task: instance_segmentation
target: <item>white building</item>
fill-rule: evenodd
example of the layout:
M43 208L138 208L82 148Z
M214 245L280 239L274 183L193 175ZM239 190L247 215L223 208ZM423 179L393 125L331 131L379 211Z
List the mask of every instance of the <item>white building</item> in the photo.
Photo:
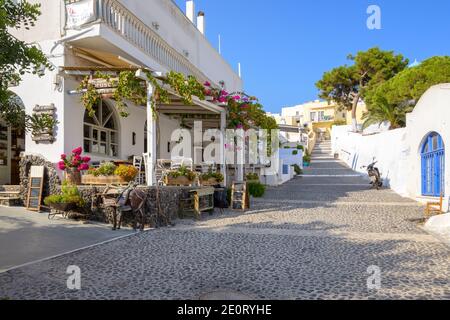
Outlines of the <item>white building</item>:
M183 120L192 124L197 117L208 117L208 127L225 128L225 109L207 101L196 101L194 106L185 106L179 103L159 107L160 141L156 140L155 133L146 143L146 133L156 131L153 117L146 107L127 103L130 113L128 118L120 117L111 99L96 107L96 119L89 118L78 94L74 94L82 78L98 70L113 70L146 68L163 74L172 70L194 76L201 82L207 81L217 86L224 81L227 92L242 91L243 84L239 76L208 41L204 35L207 16L202 13L196 14L193 0L186 3L187 15L172 0L148 0L144 1L126 0L61 0L47 1L31 0L42 4L42 15L34 29L17 31L16 36L28 42L37 43L55 67L53 71L46 70L44 77L26 75L20 85L11 89L22 101L27 114L34 114L36 106L45 107L54 106L55 116L59 122L56 129L54 142L33 141L32 135L19 132L4 125L0 126L0 184L18 184L18 164L20 152L25 150L27 154L39 154L55 164L62 153L68 153L80 145L93 160L127 159L134 155L142 155L147 144L153 151L152 162L169 157L172 130L180 128L180 114L184 114ZM146 132L146 124L150 119L150 125Z
M449 212L450 188L450 131L450 84L441 84L432 87L421 97L413 112L407 115L407 127L374 135L366 136L349 132L347 127L334 127L332 140L333 152L339 153L342 160L354 169L363 172L362 166L371 163L374 156L387 185L399 194L423 202L438 202L443 197L443 212ZM433 217L426 226L434 230L443 231L450 235L450 214Z

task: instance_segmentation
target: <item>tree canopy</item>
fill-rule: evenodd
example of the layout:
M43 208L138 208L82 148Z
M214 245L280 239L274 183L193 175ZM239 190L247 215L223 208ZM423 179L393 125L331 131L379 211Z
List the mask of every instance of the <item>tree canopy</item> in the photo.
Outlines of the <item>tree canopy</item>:
M50 64L43 52L37 47L20 40L13 36L9 31L13 29L29 28L34 26L40 14L40 4L31 4L26 1L0 0L0 114L10 125L18 125L25 115L21 110L20 106L16 105L12 98L12 94L8 89L11 84L17 84L21 81L21 76L27 73L31 73L41 75L41 70L45 68L51 68Z
M364 98L366 92L374 88L388 80L406 68L409 61L399 54L397 55L392 51L384 51L376 47L364 51L360 51L354 56L349 54L348 58L354 64L341 66L333 69L323 75L322 79L315 84L319 90L319 97L328 101L334 101L342 109L352 110L352 116L356 130L356 110L359 100Z
M420 98L431 86L442 83L450 83L450 56L436 56L424 61L420 65L405 70L386 82L366 92L365 97L365 101L368 107L368 111L365 116L365 127L383 121L391 121L391 128L396 128L405 126L406 122L406 113L412 111L414 107Z

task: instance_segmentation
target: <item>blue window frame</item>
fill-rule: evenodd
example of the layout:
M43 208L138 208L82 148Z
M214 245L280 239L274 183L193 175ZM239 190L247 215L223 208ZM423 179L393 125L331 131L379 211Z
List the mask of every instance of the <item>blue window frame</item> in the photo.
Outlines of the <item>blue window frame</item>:
M424 142L421 150L422 168L422 195L427 196L440 197L438 196L444 195L445 189L444 190L445 162L445 148L444 143L440 135L436 133L430 133Z

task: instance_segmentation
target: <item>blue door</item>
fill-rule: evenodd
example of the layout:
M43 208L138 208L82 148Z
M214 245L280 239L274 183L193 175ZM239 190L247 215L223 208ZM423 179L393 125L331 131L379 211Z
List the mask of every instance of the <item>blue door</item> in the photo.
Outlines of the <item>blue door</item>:
M422 160L422 196L428 196L439 197L444 194L444 183L445 161L445 150L444 143L440 135L436 133L431 133L426 139L422 147L422 152L421 156Z

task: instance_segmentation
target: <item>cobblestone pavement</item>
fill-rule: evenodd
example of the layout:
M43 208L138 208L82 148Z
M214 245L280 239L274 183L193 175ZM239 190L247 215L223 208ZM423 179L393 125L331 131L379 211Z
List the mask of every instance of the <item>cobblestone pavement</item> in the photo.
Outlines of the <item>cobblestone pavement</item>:
M175 227L151 231L72 254L0 274L0 297L34 299L198 299L208 293L227 290L258 299L450 299L450 249L417 226L424 209L412 201L402 198L388 190L369 190L367 181L361 177L309 177L296 179L278 188L270 188L264 198L254 202L253 208L245 214L234 212L208 217L199 222L184 220ZM81 267L81 291L66 290L66 269L70 264ZM345 169L344 165L334 162L325 167L320 161L304 174L340 174L338 170L330 170L327 168ZM373 265L381 268L381 289L368 290L368 267Z

